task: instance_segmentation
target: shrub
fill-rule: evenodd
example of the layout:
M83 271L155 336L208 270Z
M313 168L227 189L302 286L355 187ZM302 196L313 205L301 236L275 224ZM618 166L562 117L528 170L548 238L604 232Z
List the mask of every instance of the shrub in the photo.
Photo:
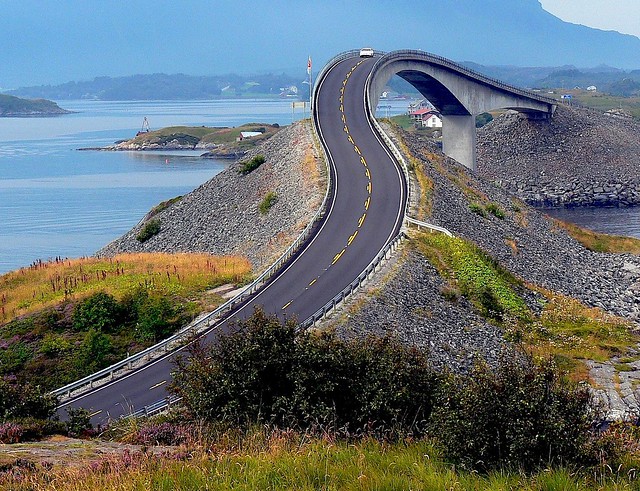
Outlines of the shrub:
M295 322L290 321L282 325L276 317L270 317L258 309L252 317L239 325L236 333L222 338L214 345L192 347L189 359L179 358L170 391L179 396L193 418L245 427L257 423L267 423L290 428L311 428L317 425L356 431L366 431L381 434L423 433L429 415L436 379L427 362L426 353L405 347L391 339L370 339L345 342L330 334L317 335L296 331Z
M469 204L469 208L471 212L472 212L479 215L484 218L487 218L487 214L485 208L481 205L473 202Z
M5 421L18 418L24 418L29 417L41 419L46 419L51 417L55 412L57 404L57 398L41 389L40 387L29 384L19 384L0 379L0 421Z
M3 423L0 423L0 444L7 444L16 443L20 442L24 431L21 425L11 422L7 422Z
M468 376L451 375L443 382L432 418L432 430L443 446L447 457L469 468L483 470L510 467L529 471L539 467L555 464L582 464L587 457L585 451L591 435L590 430L593 417L589 390L566 381L550 361L536 365L529 356L515 357L502 360L494 372L485 364L479 363Z
M137 432L135 439L136 443L146 445L180 445L186 441L188 434L184 427L168 422L150 423L142 426Z
M259 210L262 215L266 214L278 200L278 198L275 192L268 192L259 206Z
M136 333L136 337L143 341L154 341L164 338L172 331L174 326L172 321L176 313L172 304L166 297L154 295L149 295L138 307L137 314Z
M112 351L112 343L107 335L94 329L90 329L86 334L82 342L79 347L75 360L78 370L83 371L96 371L108 365L108 358Z
M505 218L505 214L503 210L495 203L490 203L485 206L486 211L490 213L496 217L500 219L504 219Z
M243 163L239 171L240 174L245 175L249 174L251 172L256 169L264 163L266 159L263 154L259 154L249 160Z
M91 435L93 428L90 419L89 411L83 408L78 408L72 407L67 409L68 419L66 423L67 434L72 437L77 437Z
M94 329L101 332L109 332L114 330L118 326L122 319L122 311L118 302L113 296L103 292L98 292L86 298L77 304L73 312L73 326L76 331L86 331L90 329Z
M136 237L137 240L142 243L146 241L160 232L161 228L161 223L159 219L149 219L144 225Z

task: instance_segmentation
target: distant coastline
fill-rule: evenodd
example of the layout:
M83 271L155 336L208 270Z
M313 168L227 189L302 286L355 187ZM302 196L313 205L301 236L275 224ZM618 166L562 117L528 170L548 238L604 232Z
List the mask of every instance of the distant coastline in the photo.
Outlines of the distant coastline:
M188 127L184 126L168 127L153 131L141 131L132 139L120 141L105 147L97 147L79 148L78 151L135 151L200 150L204 152L201 156L205 158L226 159L237 159L243 157L247 151L274 135L281 127L277 124L255 123L249 123L236 127Z
M72 113L73 112L62 108L56 103L52 101L44 99L24 99L8 95L0 94L0 117L41 117L58 116Z

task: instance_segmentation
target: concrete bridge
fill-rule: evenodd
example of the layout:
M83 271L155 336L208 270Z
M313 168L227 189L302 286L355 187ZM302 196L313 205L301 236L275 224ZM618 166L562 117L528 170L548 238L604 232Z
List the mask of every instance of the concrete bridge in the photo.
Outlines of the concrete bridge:
M438 109L443 118L443 152L472 170L476 170L476 134L475 119L478 114L497 109L511 109L524 113L531 119L547 119L552 117L557 106L556 101L490 78L439 56L420 51L410 50L404 50L387 53L375 53L380 56L371 71L367 91L369 108L373 114L383 90L392 76L397 75L409 82Z

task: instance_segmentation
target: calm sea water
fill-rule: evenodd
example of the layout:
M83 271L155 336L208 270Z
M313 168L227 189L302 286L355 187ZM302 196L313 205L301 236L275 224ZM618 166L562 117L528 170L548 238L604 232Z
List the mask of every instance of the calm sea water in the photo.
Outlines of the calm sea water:
M60 106L78 113L54 118L0 118L0 273L28 265L35 260L56 257L77 257L91 254L135 225L150 208L159 202L190 191L225 168L229 162L199 158L200 152L116 152L76 151L82 147L105 146L117 140L133 137L140 128L146 115L153 129L171 125L235 126L252 121L286 124L304 115L299 112L292 117L289 100L233 101L124 102L80 101L61 101Z
M62 101L60 106L78 113L54 118L0 118L0 274L30 264L36 260L57 257L77 257L89 255L134 226L151 207L162 201L190 191L225 168L229 162L199 158L200 152L117 152L77 151L78 148L104 146L117 140L131 138L141 127L143 118L147 117L153 129L174 125L236 126L248 122L288 124L307 115L299 111L292 115L290 100L235 100L231 101L138 101L134 102ZM554 210L554 215L604 232L640 236L640 210L599 210ZM405 113L409 101L384 101L377 114L383 116Z
M619 235L640 238L640 207L632 208L581 208L559 209L548 209L543 211L556 218L576 224L596 231L615 235Z
M134 226L151 207L164 200L187 193L225 168L229 162L199 158L200 152L117 152L77 151L78 148L105 146L118 140L131 138L142 126L143 118L147 117L152 129L177 125L236 126L249 122L288 124L308 115L298 110L292 114L290 100L269 100L183 101L60 101L60 106L78 113L52 118L0 118L0 274L30 264L35 260L61 257L77 257L89 255ZM408 101L386 101L380 110L384 116L405 113Z

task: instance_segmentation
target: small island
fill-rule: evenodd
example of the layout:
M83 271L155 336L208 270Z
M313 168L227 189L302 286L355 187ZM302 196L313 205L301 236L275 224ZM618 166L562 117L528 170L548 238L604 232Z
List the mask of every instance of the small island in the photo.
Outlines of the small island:
M204 127L174 126L152 131L141 131L132 139L117 142L107 147L82 148L78 150L134 151L180 150L203 150L202 157L235 159L242 157L247 151L275 134L280 128L279 124L250 123L235 127Z
M0 94L0 117L42 117L63 115L72 113L72 111L65 110L52 101L44 99L24 99L4 94Z

